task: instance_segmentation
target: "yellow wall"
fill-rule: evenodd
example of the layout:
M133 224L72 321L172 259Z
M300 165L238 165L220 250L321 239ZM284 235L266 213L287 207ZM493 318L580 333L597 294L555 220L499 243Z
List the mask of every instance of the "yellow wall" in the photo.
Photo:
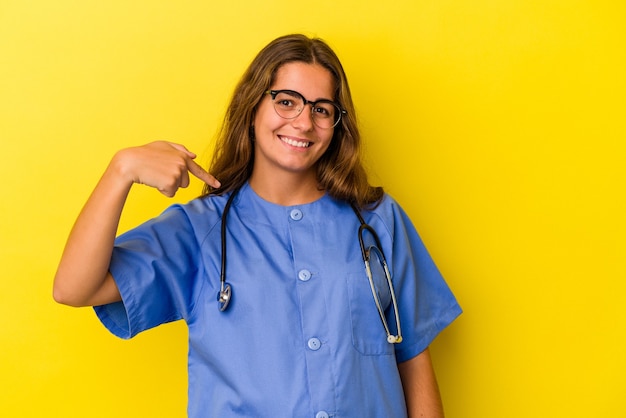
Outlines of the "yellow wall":
M463 306L466 313L441 336L432 347L448 417L620 417L625 415L626 341L625 151L626 129L626 2L614 0L433 0L300 2L286 1L138 1L2 0L0 4L0 266L0 417L183 417L186 403L186 331L183 323L168 325L125 343L107 334L89 309L78 310L57 305L51 299L51 281L66 237L76 215L112 154L119 148L163 138L181 142L204 156L235 81L256 52L273 37L295 31L321 36L336 48L349 74L367 143L368 163L376 182L382 183L406 207ZM152 191L136 188L121 226L127 229L173 202ZM197 182L173 200L186 201L201 190Z

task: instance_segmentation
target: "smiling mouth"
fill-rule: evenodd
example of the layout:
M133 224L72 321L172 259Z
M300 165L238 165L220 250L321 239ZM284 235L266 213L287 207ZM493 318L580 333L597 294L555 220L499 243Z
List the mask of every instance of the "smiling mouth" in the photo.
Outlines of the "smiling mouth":
M283 142L289 145L300 148L307 148L313 143L311 142L305 141L301 141L286 137L279 136L279 139Z

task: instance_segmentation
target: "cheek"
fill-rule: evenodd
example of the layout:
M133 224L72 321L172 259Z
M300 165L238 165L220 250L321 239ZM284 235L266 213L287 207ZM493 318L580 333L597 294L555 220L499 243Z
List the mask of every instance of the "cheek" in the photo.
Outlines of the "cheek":
M322 131L318 131L317 134L319 140L325 143L327 148L329 147L332 142L334 134L334 131L331 130L329 133L326 129Z
M272 129L280 125L281 120L275 112L272 106L267 103L268 102L263 102L258 108L255 115L254 120L254 124L255 130L260 129Z

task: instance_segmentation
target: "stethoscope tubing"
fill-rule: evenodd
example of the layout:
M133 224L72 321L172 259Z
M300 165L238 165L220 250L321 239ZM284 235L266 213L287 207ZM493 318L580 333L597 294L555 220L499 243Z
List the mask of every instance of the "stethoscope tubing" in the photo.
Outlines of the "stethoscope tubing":
M227 253L226 245L227 241L226 237L227 231L227 218L230 211L230 208L240 188L236 188L230 195L224 208L221 220L221 259L220 282L220 290L217 297L219 310L223 312L226 310L232 298L232 286L226 282L226 275Z
M382 248L380 240L376 232L370 225L366 223L355 203L351 203L352 208L359 220L360 224L358 232L359 244L366 272L376 307L387 336L388 343L400 343L402 339L398 306L396 297L387 263ZM232 192L227 201L222 214L221 225L221 256L220 289L217 296L219 310L223 312L227 309L232 299L232 286L226 280L227 249L226 245L227 241L227 218L234 200L240 189L238 188ZM378 296L370 265L371 253L375 254L383 268L388 286L390 290L396 324L398 332L397 335L392 334L387 323L385 315ZM363 231L368 231L375 240L375 245L366 248L363 238Z
M399 310L396 296L386 258L382 249L382 245L378 236L373 227L366 223L359 210L354 203L350 203L352 208L359 220L360 224L358 234L360 248L366 272L376 307L387 336L388 343L399 343L403 340L401 331ZM389 328L384 312L380 303L380 299L377 293L370 264L372 252L375 254L383 268L386 280L390 291L396 324L397 330L397 335L392 334ZM374 239L375 245L366 248L363 237L363 232L367 230Z

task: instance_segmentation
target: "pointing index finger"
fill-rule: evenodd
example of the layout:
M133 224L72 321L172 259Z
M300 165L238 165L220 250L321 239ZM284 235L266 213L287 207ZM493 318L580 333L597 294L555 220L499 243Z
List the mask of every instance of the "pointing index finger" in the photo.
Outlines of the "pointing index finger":
M210 186L216 188L220 188L221 184L215 177L210 174L194 161L190 159L188 166L189 172L197 178L203 181Z

